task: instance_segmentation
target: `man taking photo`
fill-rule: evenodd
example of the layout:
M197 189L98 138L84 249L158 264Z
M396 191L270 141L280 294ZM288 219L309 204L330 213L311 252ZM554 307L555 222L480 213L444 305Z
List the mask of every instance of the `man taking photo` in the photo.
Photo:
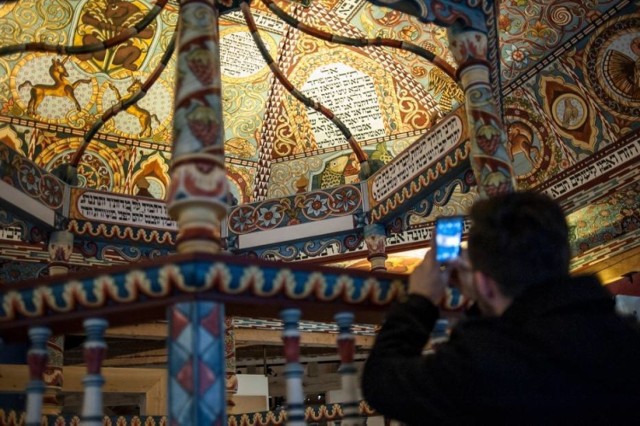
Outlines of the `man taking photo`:
M467 253L448 263L444 273L431 250L409 279L408 298L391 308L364 368L362 386L365 399L381 414L411 425L526 424L548 425L555 424L640 424L640 332L634 322L616 315L613 298L594 277L569 277L570 251L565 217L559 205L547 196L532 192L516 192L478 201L472 208ZM474 302L469 315L454 327L447 342L438 346L434 353L423 354L424 347L439 316L439 308L452 272L463 295Z

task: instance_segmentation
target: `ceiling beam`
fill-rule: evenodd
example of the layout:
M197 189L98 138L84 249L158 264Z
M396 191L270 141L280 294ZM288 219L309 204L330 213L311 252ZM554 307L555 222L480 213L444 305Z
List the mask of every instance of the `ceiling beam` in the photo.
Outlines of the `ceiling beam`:
M167 338L167 329L168 325L165 323L145 323L136 325L109 328L106 332L106 337L117 338L128 338L148 340L163 340ZM282 330L275 330L236 328L234 331L235 335L236 345L239 347L255 345L282 345ZM300 344L307 347L336 347L337 334L322 332L301 332L301 337ZM370 348L373 344L376 336L360 335L355 335L355 342L357 347Z

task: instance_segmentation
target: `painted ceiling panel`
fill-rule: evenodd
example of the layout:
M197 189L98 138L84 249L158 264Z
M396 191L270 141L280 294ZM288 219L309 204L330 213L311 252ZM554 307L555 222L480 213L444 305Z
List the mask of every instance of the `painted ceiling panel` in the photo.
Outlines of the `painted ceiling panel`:
M637 6L628 1L501 1L498 21L505 120L509 134L511 154L520 188L535 188L638 128L640 32ZM220 29L226 164L232 195L238 203L245 204L358 182L359 164L342 134L324 117L300 103L276 81L254 43L241 13L235 11L221 18ZM345 123L373 162L387 163L424 134L438 120L463 102L462 91L443 71L415 54L393 48L344 46L318 39L282 22L262 1L254 1L251 6L260 34L275 62L294 86L333 110ZM159 65L173 35L178 18L178 1L171 1L139 38L103 53L71 56L27 52L0 58L0 141L49 170L69 161L78 150L88 129L119 99L130 97ZM165 198L171 157L175 63L172 59L145 97L104 124L86 150L80 164L81 186L112 192ZM145 0L23 0L0 5L0 46L36 41L54 44L77 44L105 40L138 21L155 4ZM445 30L396 11L375 6L363 0L325 0L303 4L278 0L277 5L304 24L345 37L383 37L411 42L443 58L449 65L453 65ZM464 212L477 196L475 191L451 189L454 195L425 218L417 211L408 215L407 224L420 226L435 214ZM59 76L64 75L73 90L61 93ZM118 16L110 7L115 4L127 13Z
M233 12L221 19L220 29L226 159L233 196L243 202L291 194L303 189L326 188L344 182L357 181L358 166L343 135L323 116L295 100L272 75L254 43L240 12ZM385 162L432 125L434 121L463 101L461 90L440 69L413 54L397 49L374 47L349 47L323 41L282 23L261 1L251 6L266 47L294 86L331 109L344 123L376 161ZM70 56L30 52L0 59L0 114L15 134L11 145L49 170L69 160L83 143L82 136L111 106L135 93L158 65L178 22L178 5L172 1L138 37L106 51ZM82 156L80 170L80 185L114 192L165 196L172 139L174 67L173 59L143 99L104 123ZM36 41L73 46L105 41L139 21L154 4L143 0L125 1L49 0L42 2L23 1L0 5L0 46ZM452 65L444 29L420 23L417 19L361 1L344 2L312 2L309 8L293 2L278 2L279 7L309 26L347 37L386 37L409 41L440 55ZM69 82L72 91L62 92L62 78Z
M549 52L558 48L595 19L612 8L618 10L631 2L624 0L553 1L541 0L508 0L500 2L500 14L498 22L501 50L501 76L503 83L508 83L548 55Z

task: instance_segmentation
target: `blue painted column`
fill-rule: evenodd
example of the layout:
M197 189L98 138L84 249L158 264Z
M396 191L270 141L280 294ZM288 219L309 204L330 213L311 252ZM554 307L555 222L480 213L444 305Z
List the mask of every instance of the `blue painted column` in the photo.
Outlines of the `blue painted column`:
M169 425L173 426L182 425L186 426L199 425L226 425L225 368L225 354L224 305L212 302L186 302L177 304L169 309L169 336L168 341L169 363Z
M102 388L105 382L104 378L101 374L101 368L103 360L106 354L107 345L104 339L104 333L108 326L108 322L103 319L92 318L84 320L83 324L87 335L84 345L84 357L87 367L87 373L82 381L84 388L84 393L81 417L81 426L102 426L104 417Z
M342 389L345 399L342 403L343 411L343 419L340 425L347 426L361 426L365 424L365 419L360 415L359 408L357 370L353 362L355 353L355 338L352 332L352 326L354 319L354 314L350 312L342 312L335 315L335 320L339 328L339 332L337 340L338 352L341 360L341 364L337 372L341 375Z
M39 426L41 423L43 401L43 397L45 390L45 383L43 377L48 358L47 341L52 332L46 327L34 327L29 330L29 335L31 342L31 347L27 354L27 361L29 369L30 379L28 383L26 391L27 395L26 412L26 417L25 422L26 426Z
M304 395L302 381L304 371L300 361L300 339L299 322L301 315L300 309L286 309L281 312L281 318L283 322L283 333L282 338L284 345L284 352L286 363L284 372L286 383L286 388L287 426L305 426Z

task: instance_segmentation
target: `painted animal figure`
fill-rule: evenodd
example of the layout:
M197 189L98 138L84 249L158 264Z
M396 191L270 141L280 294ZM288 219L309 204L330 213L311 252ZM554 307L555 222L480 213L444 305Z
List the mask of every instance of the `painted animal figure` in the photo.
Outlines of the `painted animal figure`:
M528 160L532 166L535 165L535 159L537 159L539 155L539 149L533 145L533 139L531 130L521 125L514 124L509 127L508 133L510 144L509 155L512 162L516 153L522 153Z
M38 107L42 102L46 96L65 97L71 100L75 105L77 111L81 111L81 107L75 95L75 90L80 83L91 83L90 79L81 79L72 83L67 78L69 75L64 63L68 60L68 57L61 61L53 57L52 64L49 69L49 73L55 83L51 84L38 84L34 85L31 81L27 80L18 87L18 91L27 85L31 86L30 97L27 108L27 113L31 115L35 115Z
M138 120L141 130L138 135L140 137L150 137L152 133L151 121L153 117L158 124L160 124L158 117L154 114L136 104L133 104L127 108L126 111L136 117ZM142 84L140 80L134 79L131 85L127 89L129 96L125 99L125 101L142 89ZM108 83L109 87L114 91L118 100L122 102L123 99L117 87L111 83Z
M87 45L101 43L107 39L131 28L144 17L146 13L133 3L123 0L106 0L89 4L87 11L83 14L81 19L84 33L83 44ZM139 46L131 40L115 47L113 55L110 59L112 65L119 66L132 71L137 70L139 66L137 62L143 52ZM105 49L90 53L81 54L77 57L84 61L92 58L100 62L104 61L107 55ZM139 40L143 39L149 40L154 37L156 24L152 23L135 36Z

